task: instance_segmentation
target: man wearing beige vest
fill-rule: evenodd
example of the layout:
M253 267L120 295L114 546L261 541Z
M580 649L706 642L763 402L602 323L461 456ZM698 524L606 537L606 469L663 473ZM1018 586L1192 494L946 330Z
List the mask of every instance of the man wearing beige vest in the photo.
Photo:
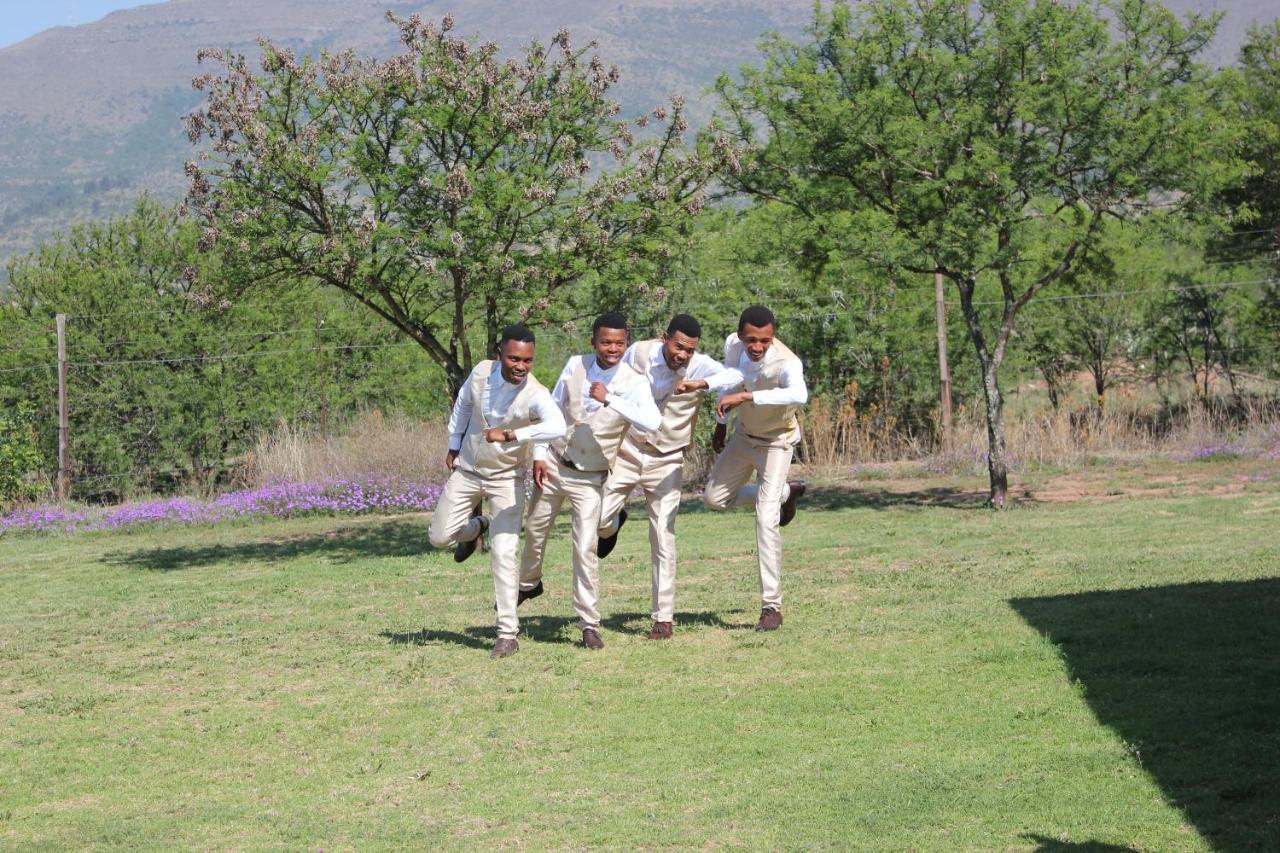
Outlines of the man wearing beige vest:
M719 454L705 487L704 502L709 508L717 510L754 505L756 512L757 548L762 610L756 631L772 631L782 625L780 572L782 561L781 527L787 525L795 515L797 501L805 491L804 483L786 481L794 448L802 436L796 410L808 400L801 360L775 337L777 323L772 311L762 306L751 306L741 314L737 333L729 335L725 347L725 365L739 370L744 375L741 389L722 392L717 408L719 422L713 434L713 447ZM725 444L727 416L736 407L737 421L731 439ZM747 484L754 472L757 483Z
M651 552L652 624L648 639L671 639L673 629L676 573L675 523L680 504L684 457L690 444L704 391L720 390L742 383L742 374L696 351L702 331L696 318L683 313L672 318L662 338L638 342L629 348L621 361L645 376L662 415L660 426L652 431L629 430L605 487L598 553L603 560L613 549L626 518L625 501L634 489L641 488L647 504Z
M597 541L604 482L616 459L627 428L654 430L662 419L642 374L620 363L628 342L625 318L610 311L593 323L592 354L570 357L551 395L562 411L569 426L564 437L549 447L540 443L534 450L535 489L525 523L525 538L520 571L520 602L542 594L543 555L553 522L566 498L570 502L572 517L573 600L582 633L582 644L591 650L603 648L600 630Z
M449 448L444 465L451 472L432 515L428 538L435 547L453 547L455 561L462 562L474 552L481 536L488 531L497 616L497 640L491 657L504 658L518 651L518 585L517 546L524 499L524 478L531 442L553 440L563 436L567 425L547 390L530 374L534 358L534 334L522 325L506 327L499 345L499 361L485 360L475 367L457 396L449 423ZM484 500L488 501L487 513L482 511Z

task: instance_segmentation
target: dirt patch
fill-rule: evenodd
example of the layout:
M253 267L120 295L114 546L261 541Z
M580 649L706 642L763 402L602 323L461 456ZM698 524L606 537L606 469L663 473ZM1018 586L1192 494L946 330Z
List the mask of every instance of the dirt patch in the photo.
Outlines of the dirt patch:
M1034 471L1011 475L1010 496L1014 503L1045 504L1067 503L1084 500L1099 501L1164 498L1200 494L1228 497L1259 489L1280 488L1280 461L1264 459L1228 460L1218 464L1201 462L1187 463L1153 460L1058 473ZM850 505L886 506L890 505L943 506L962 508L984 505L988 495L985 478L923 476L864 479L852 478L822 484L806 501L820 508Z

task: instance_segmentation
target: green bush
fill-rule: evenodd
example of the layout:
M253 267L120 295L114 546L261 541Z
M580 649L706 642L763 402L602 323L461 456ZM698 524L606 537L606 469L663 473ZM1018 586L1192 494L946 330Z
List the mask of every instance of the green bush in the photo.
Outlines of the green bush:
M40 491L39 480L41 457L35 425L35 412L30 403L22 402L12 411L0 413L0 505L6 505L18 500L35 498Z

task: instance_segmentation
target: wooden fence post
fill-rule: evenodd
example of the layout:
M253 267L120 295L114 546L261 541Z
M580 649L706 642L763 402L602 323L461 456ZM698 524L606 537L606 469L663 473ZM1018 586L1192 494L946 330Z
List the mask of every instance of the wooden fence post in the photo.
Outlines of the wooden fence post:
M941 272L935 272L935 300L941 395L942 439L944 448L950 447L952 440L952 406L951 383L947 350L947 330L944 294L944 280Z
M58 458L57 493L60 500L64 501L69 497L70 483L69 458L69 425L67 391L66 337L65 333L66 315L62 313L56 314L58 389Z

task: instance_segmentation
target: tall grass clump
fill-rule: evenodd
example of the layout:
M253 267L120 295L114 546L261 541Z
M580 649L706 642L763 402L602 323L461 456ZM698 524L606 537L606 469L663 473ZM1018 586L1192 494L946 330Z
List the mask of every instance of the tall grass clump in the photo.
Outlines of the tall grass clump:
M332 479L346 479L375 475L409 481L444 479L443 462L447 447L447 427L442 421L421 421L399 414L387 415L374 410L357 415L336 430L330 431L295 427L281 420L272 431L260 437L249 461L248 479L252 482L313 482Z

